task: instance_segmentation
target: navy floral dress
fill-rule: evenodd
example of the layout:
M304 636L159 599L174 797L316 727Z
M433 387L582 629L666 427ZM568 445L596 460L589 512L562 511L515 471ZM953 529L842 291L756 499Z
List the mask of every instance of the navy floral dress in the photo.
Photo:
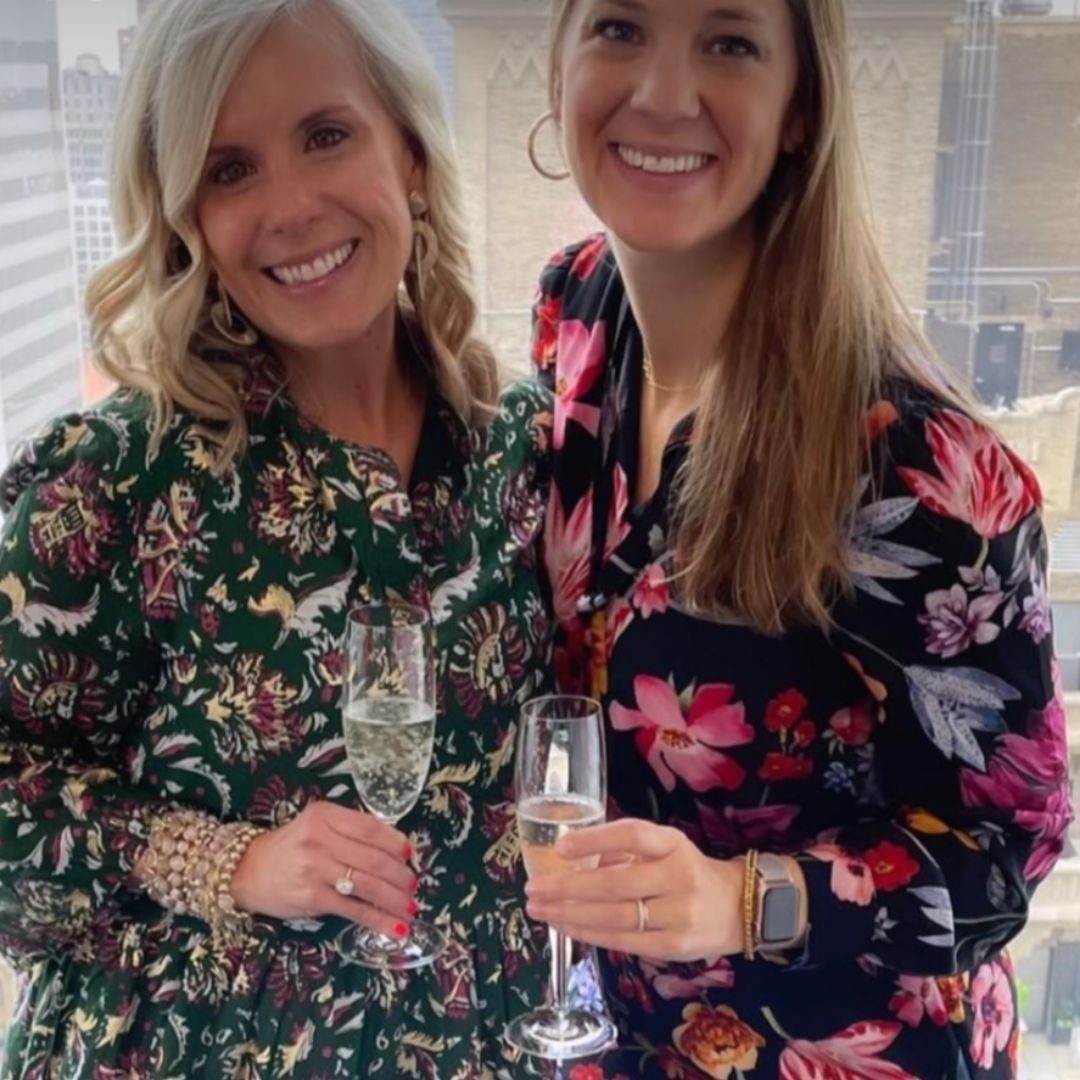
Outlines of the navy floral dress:
M122 392L90 411L58 420L19 453L0 486L5 515L0 542L0 951L22 971L22 990L0 1074L6 1080L62 1076L71 1080L326 1080L361 1077L434 1080L506 1080L528 1073L501 1041L504 1022L543 997L547 969L524 914L512 792L513 729L522 700L545 688L550 670L550 621L535 552L546 502L550 396L533 384L508 391L488 428L469 429L433 395L408 488L385 453L335 439L309 424L294 408L272 360L254 362L245 395L251 441L248 454L216 476L206 436L189 415L179 414L158 452L149 447L150 408L141 396ZM202 922L167 912L128 883L154 815L180 805L269 827L284 824L315 798L359 808L340 733L341 636L351 604L395 595L429 607L438 626L440 704L434 756L426 790L401 827L412 836L422 912L445 930L451 944L433 967L412 973L373 972L342 960L335 946L343 921L257 919L244 942L219 948Z
M693 965L662 965L611 953L602 957L606 993L621 1030L620 1049L571 1071L573 1080L635 1075L680 1080L757 1076L787 1080L897 1080L1017 1076L1018 1006L1006 944L1023 927L1032 891L1055 863L1071 816L1063 709L1053 654L1038 487L1029 470L981 425L908 384L896 383L867 416L868 453L851 543L855 597L835 603L833 633L807 628L767 638L732 618L701 619L683 609L669 587L668 507L693 434L692 416L677 428L664 454L660 490L646 505L628 505L637 458L641 344L612 253L602 235L558 254L543 275L535 316L534 353L542 378L556 391L553 488L544 544L558 627L555 668L562 688L599 692L607 706L610 794L616 813L679 826L712 857L731 858L751 847L796 855L807 877L810 931L805 948L786 962L719 957ZM601 617L579 615L580 598L601 596Z

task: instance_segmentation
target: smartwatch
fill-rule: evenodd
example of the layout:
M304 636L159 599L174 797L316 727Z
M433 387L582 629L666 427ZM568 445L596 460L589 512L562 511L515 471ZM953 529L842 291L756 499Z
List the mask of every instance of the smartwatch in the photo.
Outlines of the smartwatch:
M756 950L766 954L783 952L800 944L802 939L803 894L789 873L785 860L774 854L762 852L757 856Z

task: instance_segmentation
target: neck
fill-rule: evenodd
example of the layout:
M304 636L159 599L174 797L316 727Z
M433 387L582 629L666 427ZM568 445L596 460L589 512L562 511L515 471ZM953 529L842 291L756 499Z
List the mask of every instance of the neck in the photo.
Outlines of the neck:
M709 366L720 356L733 311L749 274L757 244L752 222L715 244L676 254L641 253L628 248L613 237L611 241L658 385L691 394L699 385Z
M305 349L279 347L278 351L284 365L291 395L298 409L327 432L360 444L386 447L392 442L402 414L414 408L420 389L414 376L400 361L399 327L395 309L391 309L367 330L359 340L343 345Z

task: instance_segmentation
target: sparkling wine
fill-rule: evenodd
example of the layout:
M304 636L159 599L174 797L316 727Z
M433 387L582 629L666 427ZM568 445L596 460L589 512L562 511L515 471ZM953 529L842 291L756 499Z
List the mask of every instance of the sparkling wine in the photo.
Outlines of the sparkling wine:
M430 706L420 701L404 698L372 698L362 697L351 703L344 711L344 734L349 764L359 796L368 810L383 820L394 823L410 811L422 792L430 766L434 737L436 714Z
M605 817L604 808L598 801L583 796L567 795L541 795L528 798L518 804L517 811L522 851L528 874L537 876L595 867L599 862L598 856L577 860L568 860L555 853L554 846L561 837L577 830L602 823Z

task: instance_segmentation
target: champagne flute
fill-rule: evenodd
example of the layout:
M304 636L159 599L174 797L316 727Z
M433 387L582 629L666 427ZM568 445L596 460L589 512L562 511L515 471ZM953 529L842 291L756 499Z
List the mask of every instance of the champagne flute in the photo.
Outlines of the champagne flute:
M422 608L397 602L363 605L350 612L346 638L346 665L343 699L343 728L349 767L359 796L367 812L394 826L413 809L425 785L432 756L436 717L435 654L434 630L429 614ZM399 940L361 926L352 926L338 937L338 950L347 958L364 966L405 970L430 964L446 947L445 935L431 924L414 919L406 937Z
M531 700L523 707L516 751L516 803L521 846L527 872L531 875L564 873L597 867L599 858L568 861L556 853L554 845L564 834L604 822L606 797L606 767L602 710L598 703L588 698L554 695ZM522 1052L555 1061L593 1055L615 1044L616 1029L608 1017L593 1010L576 1007L567 999L572 942L557 930L550 929L552 1005L536 1008L510 1022L505 1032L509 1043Z

